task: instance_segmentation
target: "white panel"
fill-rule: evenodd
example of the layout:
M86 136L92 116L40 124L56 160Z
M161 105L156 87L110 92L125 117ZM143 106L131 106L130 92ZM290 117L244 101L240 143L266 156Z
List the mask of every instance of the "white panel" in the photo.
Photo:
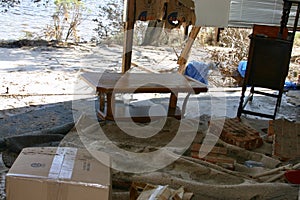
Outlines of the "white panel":
M282 11L283 5L282 7L283 1L281 0L263 0L265 1L257 0L232 0L231 5L230 20L230 24L237 24L237 25L241 24L245 25L260 24L266 24L273 25L275 24L280 25L280 23Z
M230 0L194 0L195 4L196 23L195 24L196 26L205 27L203 26L212 27L227 27L228 25L229 16L230 10Z
M230 13L229 22L229 26L234 27L242 27L240 26L250 27L254 24L276 25L280 26L281 19L283 7L283 0L231 0ZM295 17L296 10L296 6L292 6L291 13L289 17L289 26L293 26Z

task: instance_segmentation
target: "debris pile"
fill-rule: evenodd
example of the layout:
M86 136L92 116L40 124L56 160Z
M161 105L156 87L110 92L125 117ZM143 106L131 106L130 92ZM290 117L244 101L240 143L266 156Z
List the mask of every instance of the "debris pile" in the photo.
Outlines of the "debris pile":
M133 183L130 189L130 200L147 200L151 199L164 200L166 199L171 200L188 200L192 199L193 195L193 193L186 192L184 188L185 187L180 187L180 188L176 190L169 187L170 186L155 185L139 183Z
M218 139L215 145L210 146L203 143L206 133L199 131L190 148L174 162L164 168L152 171L134 174L114 170L112 176L113 184L113 188L117 189L121 188L126 191L132 190L132 183L142 183L143 187L135 186L141 199L154 194L158 194L167 199L164 195L168 195L172 193L170 188L179 188L183 187L187 191L193 193L193 199L208 199L213 198L234 199L250 199L258 196L263 199L268 198L274 198L279 195L288 195L290 199L298 196L298 190L289 183L297 183L298 179L292 178L300 171L299 160L295 159L283 160L277 156L272 155L273 147L273 142L278 144L283 137L274 137L274 141L265 141L269 136L265 133L266 129L258 129L251 126L247 119L242 118L240 122L235 118L229 118L225 120L225 126L222 127L224 135ZM101 128L110 139L115 139L113 143L132 152L145 153L156 151L160 148L160 143L173 135L173 130L175 135L178 130L173 128L179 121L173 118L168 118L162 134L157 138L147 142L138 144L134 141L123 137L116 127L115 123L102 124ZM107 143L99 141L95 134L98 130L97 126L91 125L83 129L85 134L79 133L81 142L83 141L86 147L100 150L101 151L110 151ZM233 132L239 127L243 130L247 130L245 134L240 134L238 139L243 139L247 142L236 142L228 143L225 139L230 136L229 132ZM64 140L61 144L63 146L76 145L75 139L77 132L72 132ZM181 147L172 147L160 156L166 157L176 155ZM126 157L122 161L126 165L130 165L131 160L136 158ZM274 133L276 136L278 130L288 130L288 128L274 128ZM292 130L296 123L291 122L285 125L290 126ZM268 126L268 121L257 120L254 124L264 122ZM135 199L140 198L135 191ZM244 191L243 194L239 194L240 189ZM289 146L291 149L296 147ZM135 167L140 164L137 162Z

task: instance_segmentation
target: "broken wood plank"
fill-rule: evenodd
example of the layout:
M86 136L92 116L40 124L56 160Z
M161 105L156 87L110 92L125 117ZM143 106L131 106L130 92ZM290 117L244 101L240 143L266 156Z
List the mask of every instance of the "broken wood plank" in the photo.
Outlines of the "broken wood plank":
M131 62L131 66L136 67L147 72L154 73L159 73L159 72L149 68L145 67L140 64L136 62Z
M290 164L283 166L267 171L260 174L258 174L252 177L254 178L258 178L264 176L270 175L278 172L284 170L291 169L292 167L292 165Z
M178 60L177 64L179 64L179 68L178 72L181 74L183 74L185 70L187 61L190 54L191 49L194 42L197 37L198 34L201 28L202 27L196 27L194 25L191 31L188 39L184 49L183 50Z

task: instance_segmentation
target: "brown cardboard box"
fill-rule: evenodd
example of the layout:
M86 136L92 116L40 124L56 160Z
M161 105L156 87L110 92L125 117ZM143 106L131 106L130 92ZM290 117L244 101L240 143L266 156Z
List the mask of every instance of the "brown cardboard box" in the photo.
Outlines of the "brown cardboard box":
M27 148L23 149L6 176L6 186L7 200L106 200L111 199L111 182L110 159L108 155L104 153L96 151L90 152L86 150L73 148L63 147L56 148L54 147L47 147L45 148Z

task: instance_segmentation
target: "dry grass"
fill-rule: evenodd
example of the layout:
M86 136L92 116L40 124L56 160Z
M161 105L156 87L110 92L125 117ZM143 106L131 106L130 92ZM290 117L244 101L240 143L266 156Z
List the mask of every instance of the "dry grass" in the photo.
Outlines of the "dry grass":
M299 46L300 48L300 32L297 32L295 36L294 44L295 46Z
M251 34L251 29L230 28L226 28L221 32L220 39L218 46L223 48L214 48L210 51L211 55L211 60L219 64L220 68L219 66L220 71L224 77L224 79L228 78L229 79L234 80L230 86L241 86L243 79L237 71L237 67L240 61L247 60L249 45L250 41L248 36Z
M243 79L238 72L237 69L239 62L243 60L247 60L250 42L249 36L253 29L233 28L225 28L221 33L220 42L216 45L223 48L214 47L216 48L210 48L211 60L219 64L220 71L225 79L234 80L229 86L242 86ZM295 74L300 74L300 55L297 51L291 58L291 63L289 73L287 78L293 81L296 81L297 77ZM300 34L298 31L295 36L294 45L294 49L300 49ZM203 31L201 37L206 38L206 41L212 41L213 34L210 29L205 37ZM207 46L209 43L206 43Z

